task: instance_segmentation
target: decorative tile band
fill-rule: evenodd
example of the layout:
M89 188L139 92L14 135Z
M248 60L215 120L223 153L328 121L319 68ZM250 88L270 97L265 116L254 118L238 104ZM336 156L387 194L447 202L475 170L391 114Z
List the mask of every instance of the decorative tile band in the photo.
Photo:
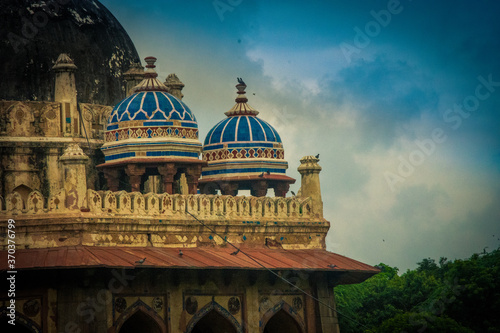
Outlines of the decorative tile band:
M256 148L260 147L269 148L283 148L283 144L281 143L277 143L261 142L263 141L258 142L254 141L255 142L237 142L233 143L215 144L205 145L204 147L204 151L214 150L218 149L227 148Z
M110 142L124 140L132 138L133 139L153 138L162 137L173 137L187 139L198 139L198 128L189 128L170 126L167 127L159 126L157 127L149 127L127 128L108 131L105 134L105 142Z
M197 142L198 143L193 143L185 142L181 140L177 139L177 141L169 140L170 141L153 142L144 140L144 142L138 142L116 143L117 144L110 143L103 146L101 148L102 151L105 151L113 149L117 149L127 147L133 148L142 151L146 148L153 149L152 147L166 146L175 147L178 149L180 149L176 147L183 147L187 149L196 150L201 150L201 143Z
M226 174L247 173L261 173L269 171L269 172L274 173L280 173L284 174L286 173L286 169L271 168L262 167L258 167L256 168L243 168L225 169L205 171L202 171L202 176L219 175Z
M136 156L135 152L129 152L125 153L121 153L107 156L105 156L105 162L112 161L119 159L134 157Z
M193 152L175 151L149 151L142 153L128 152L110 155L105 156L105 162L115 161L119 159L129 158L134 157L142 158L146 157L166 157L164 156L173 157L173 156L180 157L189 157L198 158L198 153Z
M258 148L243 149L245 148L238 149L236 148L234 149L222 149L210 151L203 151L203 160L210 162L211 161L215 161L233 159L251 159L262 158L275 159L284 160L284 149Z

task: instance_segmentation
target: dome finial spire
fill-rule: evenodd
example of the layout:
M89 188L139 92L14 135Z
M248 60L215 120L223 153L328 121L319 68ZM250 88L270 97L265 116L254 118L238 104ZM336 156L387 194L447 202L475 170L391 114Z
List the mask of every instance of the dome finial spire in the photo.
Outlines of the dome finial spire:
M154 69L156 67L155 64L156 60L157 62L157 58L150 56L143 59L145 60L147 64L145 67L146 67L145 76L147 78L156 78L158 75Z
M144 59L147 63L145 72L144 73L144 79L136 86L132 89L132 93L143 91L161 91L168 92L168 88L162 83L157 79L158 75L154 68L156 67L155 64L157 58L150 56Z
M237 77L238 84L236 85L238 97L235 99L236 103L231 110L224 113L229 117L236 116L247 115L256 116L259 112L251 107L251 106L247 104L248 100L245 94L245 89L247 86L241 77Z

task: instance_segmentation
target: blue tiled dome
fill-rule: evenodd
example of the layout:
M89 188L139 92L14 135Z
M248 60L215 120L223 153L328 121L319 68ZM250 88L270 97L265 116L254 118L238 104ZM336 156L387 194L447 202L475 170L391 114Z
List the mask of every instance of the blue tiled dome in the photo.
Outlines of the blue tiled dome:
M157 79L157 73L153 70L155 58L149 57L145 59L148 63L144 80L134 88L134 93L116 105L109 116L105 134L105 142L101 149L105 156L105 163L123 163L157 161L161 159L198 159L202 146L198 139L198 126L195 116L185 103L168 93L168 88Z
M197 122L194 115L187 105L168 93L163 91L143 91L131 95L115 106L109 118L107 126L107 130L113 130L118 128L120 122L130 121L134 120L143 121L147 124L152 125L162 125L166 122L173 124L172 120L177 120L182 122L184 126L197 128Z
M275 129L268 123L254 116L238 116L236 117L230 117L221 121L211 129L206 137L204 144L204 146L238 142L258 142L281 143L281 138Z
M202 176L205 181L232 178L253 177L264 173L268 176L284 175L289 164L284 159L284 151L282 141L277 131L267 122L257 117L259 112L248 105L244 90L246 86L243 82L237 85L239 95L232 109L225 113L227 117L214 126L208 133L205 139L203 149L203 160L207 161L207 166L202 169Z

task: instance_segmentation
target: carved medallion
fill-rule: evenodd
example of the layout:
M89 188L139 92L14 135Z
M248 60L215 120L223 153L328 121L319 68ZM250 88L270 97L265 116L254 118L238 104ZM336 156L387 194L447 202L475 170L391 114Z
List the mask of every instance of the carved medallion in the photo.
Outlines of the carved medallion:
M297 311L302 309L303 305L302 298L300 297L295 297L293 300L293 304L292 304L294 309L297 310Z
M23 304L23 311L27 316L32 317L36 316L40 311L40 303L38 299L32 299Z
M160 297L155 297L153 300L153 309L158 312L162 310L163 308L163 299Z
M271 306L271 303L268 297L262 297L260 300L260 310L263 312L267 311Z
M87 111L85 112L84 112L83 116L85 120L89 122L92 121L93 117L92 113L88 111Z
M52 109L50 110L45 113L45 117L49 120L53 120L56 119L57 115L54 109Z
M196 313L198 308L198 304L197 300L194 296L190 296L186 298L185 303L185 308L188 313L192 315Z
M233 315L237 314L240 310L241 305L238 297L231 297L228 301L228 308L229 312Z
M115 299L115 308L117 312L122 313L127 307L127 303L125 299L121 297L119 297Z

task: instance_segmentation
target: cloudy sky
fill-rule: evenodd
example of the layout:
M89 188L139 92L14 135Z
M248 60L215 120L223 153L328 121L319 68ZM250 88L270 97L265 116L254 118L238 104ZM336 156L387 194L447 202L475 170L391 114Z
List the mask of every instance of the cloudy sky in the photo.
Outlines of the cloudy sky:
M282 137L289 166L289 175L299 180L297 169L301 156L320 154L322 192L326 217L332 224L327 240L327 249L373 265L383 262L404 271L425 258L465 258L476 252L495 250L500 244L500 19L500 4L494 1L472 1L440 2L403 0L365 1L261 1L239 0L195 1L138 0L102 0L103 4L117 17L134 41L141 58L152 55L158 58L157 67L161 80L174 71L185 84L184 99L198 118L201 140L234 104L236 77L242 77L248 85L249 104L260 111L260 117L273 125ZM297 192L301 184L298 180L290 189Z

